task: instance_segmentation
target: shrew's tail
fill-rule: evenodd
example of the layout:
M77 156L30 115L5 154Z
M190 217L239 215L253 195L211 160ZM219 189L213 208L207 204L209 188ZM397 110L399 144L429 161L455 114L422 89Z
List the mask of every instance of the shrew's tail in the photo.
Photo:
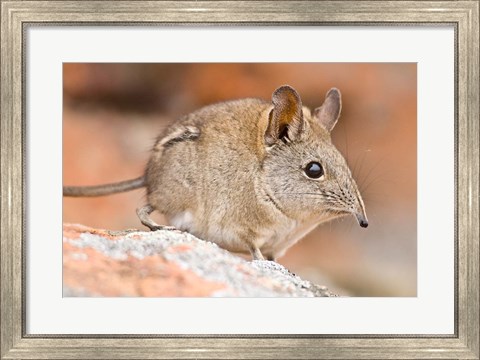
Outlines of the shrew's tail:
M63 196L74 197L91 197L108 195L116 193L124 192L140 188L146 186L145 175L137 178L116 183L106 184L95 186L81 186L77 187L71 186L63 186Z

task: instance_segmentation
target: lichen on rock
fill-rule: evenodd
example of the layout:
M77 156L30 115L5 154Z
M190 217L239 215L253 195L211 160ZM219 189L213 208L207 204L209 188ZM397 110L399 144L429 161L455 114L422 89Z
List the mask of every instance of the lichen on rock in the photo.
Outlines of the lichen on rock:
M63 231L63 296L104 296L187 297L305 297L334 296L325 287L316 285L293 274L280 264L270 261L248 261L219 247L213 243L201 240L190 234L177 231L160 231L148 232L136 230L130 230L119 232L95 229L73 224L64 224Z

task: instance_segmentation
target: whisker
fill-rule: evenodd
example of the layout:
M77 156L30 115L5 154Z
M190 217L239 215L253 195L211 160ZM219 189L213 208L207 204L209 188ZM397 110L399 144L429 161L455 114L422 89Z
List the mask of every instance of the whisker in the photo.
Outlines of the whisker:
M348 142L349 144L348 140L347 129L345 125L343 127L342 125L343 135L344 133L345 144L346 158L347 160L349 159Z
M363 191L364 188L363 187L365 184L375 172L375 170L377 170L379 166L383 161L383 159L380 159L371 167L370 168L365 176L362 176L362 178L361 183L358 184L359 188Z
M300 196L307 195L321 197L326 197L326 195L318 193L300 193L288 192L285 192L281 193L277 193L277 195L296 195Z

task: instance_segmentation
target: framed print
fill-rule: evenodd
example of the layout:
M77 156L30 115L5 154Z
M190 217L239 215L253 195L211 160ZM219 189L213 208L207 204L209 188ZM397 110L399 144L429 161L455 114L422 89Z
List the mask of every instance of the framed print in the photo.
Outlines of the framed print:
M1 1L1 110L1 358L348 358L479 358L479 1L280 1L216 2ZM126 186L148 189L99 200L71 199L63 196L88 186L131 179ZM155 227L168 221L190 234L169 248L129 228ZM270 180L263 195L277 211L262 226L255 215L260 170ZM314 210L319 214L350 215L342 221L326 223L293 246L312 226L301 222ZM278 281L267 291L268 274L295 272L289 279L301 287L301 293L283 293ZM320 189L332 199L337 197L327 181L340 188L345 209L304 195ZM285 227L294 235L279 240L280 248L258 240L258 234L280 234ZM186 205L175 202L193 188L194 199ZM224 267L209 273L214 256L221 256ZM252 154L267 154L264 161L254 167ZM298 228L280 221L281 208ZM237 290L228 283L237 273L242 273ZM161 235L171 245L177 235ZM223 249L246 252L242 258ZM223 139L221 151L214 145L219 138ZM311 153L330 154L319 160ZM370 194L362 183L371 182Z

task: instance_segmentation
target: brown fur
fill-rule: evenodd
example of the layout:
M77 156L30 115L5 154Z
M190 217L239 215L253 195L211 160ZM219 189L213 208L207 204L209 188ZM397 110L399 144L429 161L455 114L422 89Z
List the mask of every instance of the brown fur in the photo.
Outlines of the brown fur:
M303 107L299 96L294 89L284 85L274 92L271 103L256 99L237 100L208 106L186 116L172 126L157 141L146 171L148 206L165 214L176 227L232 251L250 251L254 258L262 258L262 253L269 258L280 256L306 233L320 223L345 214L353 214L366 223L364 205L356 184L344 159L331 142L330 132L339 117L341 106L339 90L330 89L323 106L315 110L313 116L308 108ZM322 165L326 175L319 179L309 179L304 172L305 166L312 161L319 161Z
M155 210L164 213L176 228L189 232L202 239L211 241L228 250L239 252L250 252L254 259L275 259L318 224L348 213L356 216L362 228L368 225L363 201L345 160L331 142L330 133L337 121L341 111L341 94L335 87L329 90L322 106L312 112L302 105L300 97L294 89L283 85L273 93L271 103L257 99L244 99L211 105L185 116L170 127L156 142L144 176L130 181L93 187L64 187L64 196L99 196L146 186L148 203L137 211L141 223L153 230L171 230L175 228L158 225L148 217ZM310 162L320 163L324 174L318 178L310 178L304 171Z

